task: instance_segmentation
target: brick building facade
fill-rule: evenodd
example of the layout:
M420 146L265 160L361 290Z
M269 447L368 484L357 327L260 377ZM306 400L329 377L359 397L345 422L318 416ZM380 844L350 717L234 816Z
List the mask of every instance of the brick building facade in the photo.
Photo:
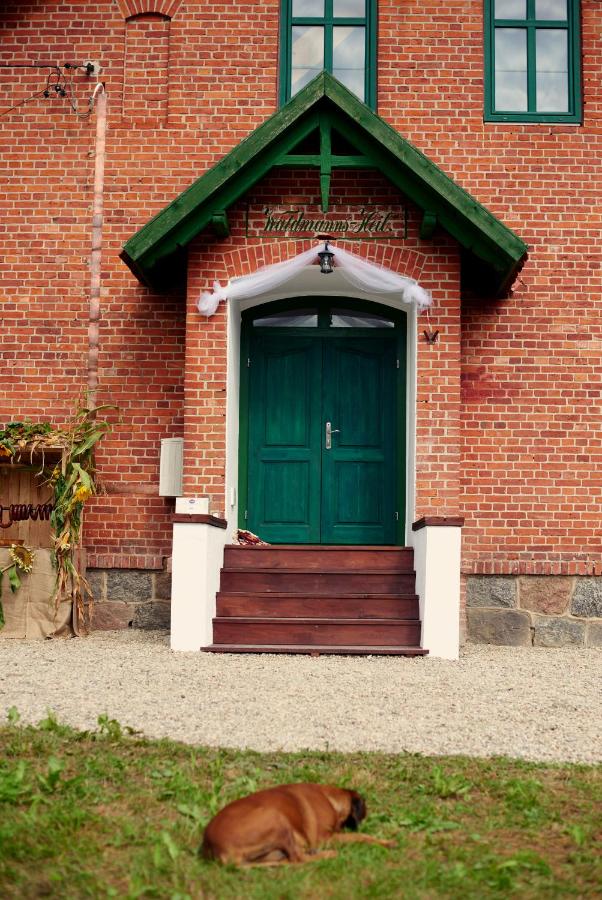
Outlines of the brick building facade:
M267 209L320 209L327 174L328 207L350 215L374 207L400 217L393 236L361 234L362 240L331 241L360 258L417 282L434 298L428 314L407 308L407 378L395 401L406 432L397 444L397 493L406 497L394 537L373 543L406 545L433 533L416 552L425 565L417 587L436 596L429 616L438 618L442 602L475 640L542 645L594 645L602 642L602 500L600 162L602 4L594 0L552 5L550 33L575 14L579 57L570 61L579 89L571 115L485 115L486 28L521 31L520 13L475 0L445 3L384 0L371 4L375 110L357 113L345 90L303 87L290 99L282 89L286 28L314 27L294 24L297 7L274 0L207 5L189 0L100 0L94 4L15 2L3 10L0 50L3 215L0 221L2 297L1 418L64 422L87 380L89 284L96 117L87 104L98 77L105 84L107 101L98 401L118 404L123 422L98 450L98 467L106 492L91 503L84 528L89 572L97 594L97 627L164 624L168 621L172 551L180 607L173 609L180 631L196 629L193 646L209 642L223 546L209 521L174 519L174 499L158 495L161 438L184 438L183 498L198 498L201 519L227 520L226 537L242 526L239 412L240 310L227 300L208 318L195 305L203 291L293 257L317 244L316 235L269 232L249 219ZM265 158L313 113L338 121L339 156L365 155L362 165L332 169L282 165L281 155L268 167L236 188L239 142L258 134L257 160ZM172 544L185 528L198 534L208 606L200 618L188 617L190 565ZM461 521L462 551L457 574L464 599L439 597L442 588L428 581L448 550L436 543L449 535L451 570ZM219 190L202 186L176 238L160 226L189 201L176 199L216 167L225 179ZM411 154L386 136L391 130L426 156L425 169L413 175ZM328 298L332 290L303 285L291 296ZM496 268L494 256L515 239L513 261ZM302 144L299 131L298 156L323 156L323 145ZM101 70L65 69L90 60ZM529 21L540 14L529 0L524 15ZM147 262L155 248L164 268Z

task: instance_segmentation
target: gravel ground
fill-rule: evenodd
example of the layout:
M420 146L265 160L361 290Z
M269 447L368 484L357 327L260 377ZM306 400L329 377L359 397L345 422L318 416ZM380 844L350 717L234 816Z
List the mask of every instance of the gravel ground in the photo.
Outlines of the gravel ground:
M468 646L458 663L428 658L328 657L171 653L167 632L122 631L97 633L88 638L40 642L4 639L0 644L0 717L3 721L9 707L16 706L25 722L37 723L51 708L61 721L82 729L96 728L98 714L105 713L151 737L169 737L186 743L256 749L261 751L313 749L405 751L429 754L501 755L544 761L602 762L602 653L598 650L533 649Z

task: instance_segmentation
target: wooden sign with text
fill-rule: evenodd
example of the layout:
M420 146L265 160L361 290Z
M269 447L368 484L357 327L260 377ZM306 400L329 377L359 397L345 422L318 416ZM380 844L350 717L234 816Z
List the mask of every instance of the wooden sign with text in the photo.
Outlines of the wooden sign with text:
M332 207L328 213L321 212L319 207L294 205L270 206L249 204L246 213L246 237L301 239L330 235L333 239L362 240L370 239L387 240L402 240L407 237L407 211L403 206L387 207L381 205L354 207L346 206Z

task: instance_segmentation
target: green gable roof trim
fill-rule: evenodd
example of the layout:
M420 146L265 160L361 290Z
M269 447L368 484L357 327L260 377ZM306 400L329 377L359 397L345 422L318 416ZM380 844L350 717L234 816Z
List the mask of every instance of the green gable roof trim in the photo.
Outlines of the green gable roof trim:
M463 281L468 288L489 295L502 295L508 291L526 258L528 248L517 236L332 76L324 71L275 113L128 240L121 253L122 258L142 282L154 288L165 288L176 279L178 267L174 264L193 238L209 226L220 237L228 234L227 211L276 165L319 165L323 208L327 208L330 173L334 165L367 165L380 170L406 197L425 211L420 236L428 238L436 227L441 227L457 240L462 249ZM330 155L330 129L338 131L357 151L358 156L338 157ZM321 136L321 156L295 155L296 147L316 132Z

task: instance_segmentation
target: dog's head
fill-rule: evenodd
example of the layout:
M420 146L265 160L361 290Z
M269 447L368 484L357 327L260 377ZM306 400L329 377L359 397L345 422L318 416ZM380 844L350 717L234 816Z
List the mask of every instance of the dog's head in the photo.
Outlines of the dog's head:
M360 822L366 817L367 810L365 801L356 791L349 791L350 805L349 813L345 821L343 822L341 827L356 831Z

